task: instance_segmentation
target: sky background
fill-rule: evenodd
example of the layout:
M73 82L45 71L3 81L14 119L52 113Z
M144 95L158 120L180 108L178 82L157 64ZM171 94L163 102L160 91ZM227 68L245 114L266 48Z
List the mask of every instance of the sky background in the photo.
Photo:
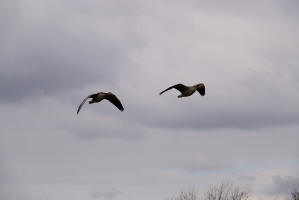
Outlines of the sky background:
M165 200L175 196L182 189L195 189L204 195L211 184L217 184L224 180L231 180L237 185L252 189L252 200L283 199L294 188L299 188L299 37L299 2L295 0L212 1L190 0L113 0L109 1L97 0L0 0L0 200L11 200ZM96 104L83 106L80 114L76 116L77 107L87 95L102 91L116 93L126 110L120 113L113 105L106 101ZM191 85L204 82L206 86L206 94L203 98L197 93L190 97L178 99L179 91L171 90L159 97L159 92L176 83Z

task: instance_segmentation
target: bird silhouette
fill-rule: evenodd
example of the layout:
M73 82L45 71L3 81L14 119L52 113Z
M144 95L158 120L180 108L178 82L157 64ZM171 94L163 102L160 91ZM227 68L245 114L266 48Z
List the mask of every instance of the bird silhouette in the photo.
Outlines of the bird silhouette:
M89 101L89 104L97 103L103 101L101 100L105 99L109 101L113 104L121 111L125 110L124 109L120 101L113 93L109 92L108 93L102 92L98 92L100 93L91 94L86 97L79 106L77 111L77 115L86 101L87 99L91 98L91 101Z
M195 91L198 91L202 97L203 96L205 95L205 85L203 83L197 84L193 86L186 86L180 83L175 85L174 85L168 88L161 92L160 91L160 95L169 90L174 88L181 92L181 95L178 96L178 98L191 96Z

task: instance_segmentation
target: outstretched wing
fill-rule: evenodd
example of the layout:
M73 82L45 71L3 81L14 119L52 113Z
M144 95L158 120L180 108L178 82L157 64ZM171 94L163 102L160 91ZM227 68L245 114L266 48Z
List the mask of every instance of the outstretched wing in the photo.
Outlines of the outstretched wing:
M174 88L181 92L182 93L188 89L188 87L182 84L178 84L174 85L168 88L161 92L160 91L160 95L169 90L173 88Z
M197 88L197 90L200 94L202 96L206 95L205 94L205 86L206 85L202 84Z
M105 99L106 99L116 106L120 111L123 111L124 109L120 101L115 95L111 93L107 93L105 97Z
M77 115L88 98L91 98L95 95L97 94L90 94L92 95L88 95L82 102L79 106L77 111Z

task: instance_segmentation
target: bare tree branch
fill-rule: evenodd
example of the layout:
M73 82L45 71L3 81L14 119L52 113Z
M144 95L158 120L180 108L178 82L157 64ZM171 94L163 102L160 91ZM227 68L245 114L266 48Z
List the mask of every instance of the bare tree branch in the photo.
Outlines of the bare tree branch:
M250 195L250 191L248 190L240 189L242 188L233 185L233 183L229 182L223 182L219 185L211 186L207 193L206 194L204 200L246 200L248 199Z
M180 191L179 195L177 197L170 199L173 200L196 200L200 199L198 197L198 195L194 189L193 189L189 191Z
M222 182L221 184L217 185L211 186L208 191L205 195L203 199L204 200L246 200L248 199L250 195L250 191L248 190L243 189L237 186L234 186L233 183L229 182ZM193 189L192 190L186 191L180 191L178 196L174 198L170 199L171 200L199 200L199 197L197 192ZM291 199L294 200L299 200L299 199Z

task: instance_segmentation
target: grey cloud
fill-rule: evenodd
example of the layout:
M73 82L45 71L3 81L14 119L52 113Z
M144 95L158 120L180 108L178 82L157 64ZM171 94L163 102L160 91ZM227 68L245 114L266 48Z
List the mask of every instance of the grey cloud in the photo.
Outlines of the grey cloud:
M123 194L122 192L116 189L111 189L107 190L95 191L89 196L93 199L106 199L111 200L120 195Z
M1 184L6 184L12 190L19 186L19 195L11 194L17 197L28 194L29 200L42 199L40 195L47 193L50 199L79 200L90 198L122 199L123 195L113 196L114 190L96 190L91 194L90 185L94 185L98 188L118 188L134 199L162 199L178 191L181 187L196 186L202 190L209 184L220 178L244 176L255 173L257 191L265 191L269 171L288 172L296 167L291 160L297 159L298 99L298 13L293 1L255 1L241 2L236 0L217 3L210 1L129 1L125 0L109 1L52 0L48 1L18 1L2 0L0 4L0 66L1 154L8 170L0 168ZM76 116L76 109L86 95L99 89L110 89L119 96L126 110L121 113L108 102L84 107L81 113ZM177 99L178 91L170 91L161 97L157 94L171 84L180 82L190 85L201 81L206 83L207 91L205 98L197 94L189 98ZM289 178L281 177L275 180L276 185L284 186L284 182L297 182ZM272 191L281 191L280 186ZM19 102L11 105L9 101Z
M198 161L196 162L192 162L185 166L185 170L192 173L201 172L209 172L225 170L229 170L233 168L232 164L216 162L208 161Z
M80 122L75 125L74 124L66 125L61 125L61 129L80 140L93 140L101 138L115 138L132 140L136 139L140 139L144 138L144 134L142 129L140 127L129 122L124 121L120 119L105 119L98 117L86 119Z
M291 191L292 191L299 188L299 177L293 176L285 176L283 177L279 175L276 175L272 177L272 180L273 182L271 190L270 189L269 193L275 195L279 194L286 195L286 196L290 195Z
M237 179L240 181L251 181L249 182L256 181L257 180L255 176L245 175L247 176L242 176Z
M296 8L298 7L298 3L296 0L288 1L288 2L277 0L278 1L265 0L261 1L255 0L247 2L242 2L235 0L231 0L223 2L209 2L198 0L188 1L191 3L186 3L181 1L165 1L165 6L169 6L169 3L171 2L171 8L174 9L179 8L182 10L186 10L199 11L202 13L211 13L213 17L220 14L227 17L233 16L239 19L261 20L277 18L281 17L280 13L284 13L285 17L293 18L295 21L297 15Z
M297 104L299 97L297 93L299 87L298 82L298 47L298 23L289 22L289 18L285 18L283 14L284 10L277 1L273 2L267 1L242 2L230 1L223 3L215 3L198 1L190 3L174 1L170 5L166 2L158 4L157 12L152 13L150 8L157 4L148 4L149 9L145 9L144 20L148 20L146 30L156 30L145 34L150 44L143 53L144 61L141 56L139 61L141 65L151 66L151 70L145 70L146 75L142 74L138 83L132 85L131 91L126 92L134 97L127 97L131 104L131 119L149 127L161 127L167 129L190 129L194 130L230 128L252 130L269 127L295 125L299 123L299 110ZM207 87L206 96L202 98L197 94L187 99L176 99L177 93L173 91L158 97L158 92L170 85L180 82L191 85L197 83L196 81L204 81ZM164 7L168 12L164 14ZM146 93L138 90L146 90ZM143 85L137 88L136 85ZM170 32L174 34L165 34Z
M279 10L283 12L284 16L288 18L289 19L291 19L295 24L296 20L295 20L298 16L299 15L297 11L298 11L299 7L299 2L295 0L291 0L289 1L277 1L278 6L277 6Z
M152 106L144 106L140 105L140 108L136 108L134 118L135 119L148 126L152 126L161 127L169 129L211 129L232 128L253 130L268 127L294 124L298 124L299 120L299 111L296 107L295 98L294 100L287 97L280 97L276 95L281 91L271 91L265 87L263 88L265 91L258 91L253 88L248 90L245 86L243 91L237 89L233 90L231 86L229 93L224 95L217 91L225 90L227 88L217 86L214 88L207 83L207 94L205 97L201 97L197 94L196 94L188 99L177 99L175 92L167 94L169 96L157 96L160 100L159 104ZM140 113L148 113L147 115L143 115ZM267 90L267 95L263 94ZM165 105L162 104L164 100Z
M10 9L9 11L19 16L14 18L8 17L13 21L6 23L13 24L4 28L2 39L2 44L0 48L1 55L0 86L0 93L6 95L1 95L0 99L2 102L13 101L20 101L23 97L27 97L39 95L51 95L69 90L86 86L93 83L114 85L121 73L121 69L125 68L130 62L128 58L129 51L140 46L140 44L134 31L134 28L130 29L127 25L134 16L130 13L124 13L124 19L116 21L114 19L113 13L101 12L111 5L101 5L100 10L91 10L91 14L80 10L80 5L75 3L69 8L67 2L53 1L52 3L38 4L31 7L30 3L26 2L21 3L17 2L13 5L5 7L1 9ZM110 34L111 29L118 33ZM22 7L18 11L17 7Z

